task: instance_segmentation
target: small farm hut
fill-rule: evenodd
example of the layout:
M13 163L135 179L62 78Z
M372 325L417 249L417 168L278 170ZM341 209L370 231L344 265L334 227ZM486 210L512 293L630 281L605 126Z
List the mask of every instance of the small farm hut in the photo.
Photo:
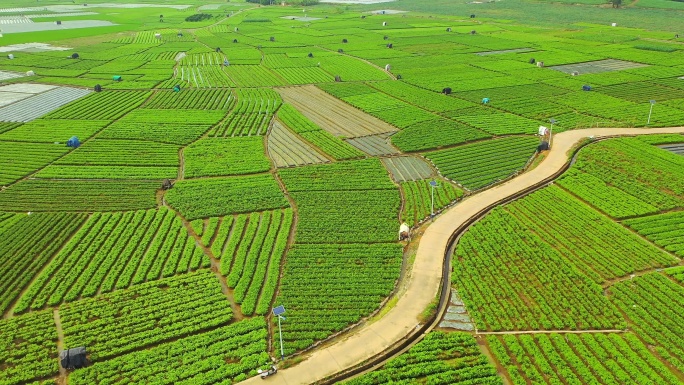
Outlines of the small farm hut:
M490 98L486 97L482 99L482 104L488 104L490 102Z
M336 75L335 78L335 82L342 82L341 76L340 75Z
M543 68L544 67L544 63L543 61L539 61L536 63L537 67Z
M239 31L239 28L237 27L235 27L234 31L237 32Z
M387 22L383 22L382 24L383 26L387 26Z
M76 369L84 367L87 363L86 352L86 347L77 347L71 349L65 350L59 353L61 367L68 369Z
M59 20L58 19L55 23L57 24L55 25L60 25L63 23Z
M73 136L67 141L66 146L69 147L74 148L78 148L80 145L81 144L79 139L77 136Z
M215 52L220 53L221 52L221 48L219 47L218 46L215 50Z
M477 16L475 14L471 14L470 17L470 18L474 18Z
M338 53L344 53L344 50L340 48L339 50L338 48Z
M393 48L393 44L392 43L388 43L390 44L387 44L387 48L391 48L389 49Z
M35 74L35 72L31 70L30 70L26 72L26 76L34 76Z
M390 70L391 72L391 66L390 64L386 64L385 69L385 71L389 72Z
M180 85L176 85L173 87L173 91L176 92L180 92L181 90L181 89Z
M159 33L155 33L154 37L157 39L161 39L161 34Z
M452 90L450 87L445 87L447 88L443 88L442 93L446 95L447 95L451 94Z
M448 32L452 32L452 27L451 29L450 27L445 30Z
M536 62L537 61L533 58L530 58L529 63L531 64L535 64Z
M402 79L402 75L401 74L397 74L396 77L397 80L401 80Z
M404 222L400 225L399 236L399 240L401 241L410 239L410 229L408 225Z
M12 54L8 54L7 57L9 59L14 59L14 55Z
M346 38L342 40L342 43L348 43L348 41Z
M476 30L472 30L470 33L472 34L470 35L475 35L476 34Z
M383 38L383 40L388 40L389 38L389 37L385 35Z
M97 92L101 92L102 90L102 86L100 84L96 84L94 87L94 91Z
M591 91L592 89L593 88L589 85L583 85L582 88L583 91Z
M239 40L235 39L234 38L233 43L238 43L238 41Z
M229 66L230 64L228 60L229 59L225 59L223 63L224 66Z
M307 57L312 58L314 57L313 53L310 52L307 56Z
M73 53L70 57L73 59L79 59L80 55L77 53Z
M122 76L118 75L114 75L112 78L112 80L117 81L122 81Z
M579 74L579 72L578 71L574 71L570 74L573 76L578 76Z
M272 42L275 42L275 37L271 36L269 40Z
M178 32L177 35L177 37L183 37L183 33L182 32Z

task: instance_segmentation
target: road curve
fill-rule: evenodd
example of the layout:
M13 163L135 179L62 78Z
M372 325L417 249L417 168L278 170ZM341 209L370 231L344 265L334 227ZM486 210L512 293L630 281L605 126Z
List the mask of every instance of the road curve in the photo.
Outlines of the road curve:
M479 193L468 198L438 216L425 231L421 239L411 274L407 278L408 289L391 310L381 319L368 325L363 326L340 338L339 342L316 351L304 361L290 368L279 370L277 374L263 381L257 376L240 383L301 385L314 383L378 355L401 341L419 327L418 317L437 295L440 288L445 252L449 245L450 238L455 230L486 207L527 188L541 182L557 173L569 161L568 155L573 146L588 137L593 136L597 138L621 135L635 135L665 133L684 133L684 127L646 129L642 128L594 128L568 131L554 135L551 150L546 157L537 167L506 182Z

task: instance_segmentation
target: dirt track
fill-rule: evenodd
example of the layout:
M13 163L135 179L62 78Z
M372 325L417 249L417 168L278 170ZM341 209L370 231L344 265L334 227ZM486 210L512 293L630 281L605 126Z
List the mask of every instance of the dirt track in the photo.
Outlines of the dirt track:
M275 89L280 93L285 102L292 105L309 119L325 130L338 137L350 138L398 131L396 128L332 96L312 85L305 86L280 88Z
M410 334L419 324L417 319L423 311L438 294L441 281L443 257L448 246L449 238L455 229L490 205L540 182L558 172L569 161L568 154L574 145L589 136L600 137L619 135L634 135L654 133L684 133L684 127L644 129L634 128L603 128L567 131L554 136L552 149L544 160L536 168L505 183L484 191L467 199L441 214L426 230L421 239L411 274L407 279L408 287L406 292L391 310L381 319L371 324L355 329L353 333L343 337L336 343L314 352L310 357L293 367L279 371L276 375L265 381L271 384L310 384L353 366L381 353ZM258 376L241 383L262 383Z

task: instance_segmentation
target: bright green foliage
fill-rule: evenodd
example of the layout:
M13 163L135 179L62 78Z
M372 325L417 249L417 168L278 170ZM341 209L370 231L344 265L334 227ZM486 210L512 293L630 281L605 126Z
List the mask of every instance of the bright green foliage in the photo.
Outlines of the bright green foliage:
M628 226L660 247L681 257L684 257L684 212L674 212L632 219L623 223Z
M466 125L444 118L437 117L436 118L407 126L406 128L391 137L392 143L404 152L411 152L438 148L451 145L464 143L475 140L488 138L491 136L484 132Z
M535 234L527 231L524 225L502 208L497 208L470 228L461 238L454 254L452 282L456 285L479 330L596 329L600 328L611 329L624 328L624 322L619 313L602 294L602 288L569 264L566 258Z
M239 89L237 92L237 102L235 106L228 115L226 119L210 131L208 135L217 137L234 136L241 136L264 135L268 129L271 119L282 102L278 93L271 89L265 88L258 88L256 89Z
M9 211L111 211L146 209L156 207L155 192L160 186L159 181L111 181L95 180L91 181L75 180L37 180L29 179L16 184L0 193L0 210Z
M315 341L320 340L356 322L377 308L381 301L390 294L398 277L402 261L402 246L397 244L295 244L288 252L276 304L283 304L287 310L287 320L282 323L284 346L286 355L310 346ZM276 350L280 348L276 342Z
M231 108L235 101L235 99L230 90L222 89L213 89L207 90L192 89L179 92L173 92L172 90L156 92L145 105L144 108L161 109L184 109L207 110L221 110L226 111Z
M656 134L652 135L644 135L636 137L641 141L649 144L656 145L663 144L684 143L684 135L678 134Z
M95 362L135 350L139 347L194 333L198 331L228 324L232 317L231 309L216 276L208 270L143 284L124 291L119 291L94 298L81 300L60 308L60 315L63 326L66 346L87 346L91 360ZM173 314L181 314L183 318L175 318Z
M199 138L202 134L210 129L212 123L197 123L192 120L192 113L188 118L188 122L145 121L150 119L140 119L143 121L119 121L112 124L97 137L103 139L120 139L143 140L149 140L162 143L166 143L182 145L190 143Z
M437 331L427 334L425 338L405 353L391 360L379 369L343 383L351 385L362 385L385 384L403 381L410 383L449 384L468 384L499 385L503 384L501 378L497 376L496 369L480 351L476 340L469 334L457 332L449 333Z
M431 187L428 180L420 180L401 183L405 201L402 213L402 221L406 222L409 226L414 226L431 215L432 194ZM438 187L434 188L434 208L436 213L463 195L463 191L457 188L448 181L440 180Z
M39 143L7 142L0 142L0 185L7 185L31 174L62 156L68 152L70 149L62 145Z
M570 265L574 265L579 270L598 283L602 283L606 280L621 277L636 271L676 264L678 260L654 247L628 230L579 201L557 187L548 187L505 206L505 210L512 214L533 233L537 234L551 246L557 249ZM591 233L587 233L586 228L592 228Z
M38 119L27 123L10 131L0 135L0 140L27 142L34 142L49 143L54 147L62 147L58 145L54 145L55 141L65 144L67 140L73 136L77 136L80 141L85 141L110 123L108 120L85 120L53 119Z
M473 103L421 88L403 82L389 81L379 82L369 83L369 85L387 94L424 109L435 112L441 112L455 110L474 106Z
M263 137L211 138L202 139L183 149L184 163L184 174L186 178L194 178L208 176L215 176L238 175L265 172L271 168L270 160L266 157Z
M467 188L473 190L480 189L488 185L504 179L522 168L534 153L538 139L533 137L517 136L489 141L485 141L444 150L427 153L424 155L434 163L442 175L457 182Z
M188 383L199 385L208 385L228 380L238 382L256 374L256 369L270 361L267 352L267 328L263 318L259 317L212 329L208 332L191 336L156 346L150 349L140 350L105 361L96 363L86 368L73 372L69 378L69 383L76 385L87 385L106 382L175 384Z
M375 159L356 160L331 164L315 165L297 168L279 170L280 175L286 183L287 190L291 192L341 190L373 190L392 189L396 188L379 160Z
M684 306L684 287L657 273L654 273L617 283L610 288L611 299L626 315L630 323L630 328L646 343L653 346L656 353L667 361L681 372L684 371L684 316L681 311Z
M15 311L23 311L29 308L39 309L47 305L51 306L58 305L63 301L70 302L83 297L92 297L101 292L107 292L117 289L123 289L133 285L198 269L209 265L209 260L195 244L195 240L188 235L180 220L171 210L162 208L154 210L108 214L95 213L89 219L59 252L22 297Z
M28 216L22 213L12 216L2 215L6 219L0 223L0 277L0 315L5 312L49 260L52 255L65 243L68 238L85 220L85 215L59 213L61 214L35 213Z
M567 383L576 385L595 383L616 385L630 383L640 383L677 384L681 383L659 360L655 358L644 344L632 334L552 334L492 336L487 336L487 341L496 358L502 363L515 384L526 384L522 375L534 382L548 381L553 384Z
M580 173L573 173L560 181L561 185L612 216L621 217L654 212L653 206L660 210L666 210L684 206L684 157L669 152L650 145L635 138L622 138L596 143L582 149L573 168L577 169ZM589 173L590 177L584 177L581 173ZM598 190L595 194L592 189Z
M180 181L175 184L174 188L167 192L165 199L186 218L190 220L237 213L241 213L289 207L289 204L272 175L261 175L227 178L222 178L187 180Z
M684 283L684 266L676 266L678 267L674 267L664 270L665 274L682 283Z
M23 316L0 320L0 368L0 383L7 385L23 384L33 379L57 375L58 371L57 348L57 334L52 311L31 313Z
M86 97L75 101L47 115L46 118L53 119L70 119L93 120L113 120L118 118L134 109L143 103L152 94L148 91L104 91L99 93L92 93Z
M354 159L365 155L359 150L321 128L307 118L291 105L285 103L278 112L278 118L293 131L306 140L337 160Z

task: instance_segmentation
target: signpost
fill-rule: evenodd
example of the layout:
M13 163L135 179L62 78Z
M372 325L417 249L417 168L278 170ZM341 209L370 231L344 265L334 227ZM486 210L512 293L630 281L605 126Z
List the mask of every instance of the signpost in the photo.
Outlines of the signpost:
M278 317L279 334L280 338L280 340L281 360L284 359L284 352L282 334L281 323L281 319L285 320L286 318L281 314L285 314L285 309L283 305L281 305L276 307L272 310L274 316Z
M549 148L551 147L552 139L552 132L553 126L557 121L556 119L552 118L549 120L551 124L550 128L549 137Z
M436 181L433 180L429 182L429 183L431 187L431 218L433 218L435 214L434 213L434 189L437 187L439 187Z

